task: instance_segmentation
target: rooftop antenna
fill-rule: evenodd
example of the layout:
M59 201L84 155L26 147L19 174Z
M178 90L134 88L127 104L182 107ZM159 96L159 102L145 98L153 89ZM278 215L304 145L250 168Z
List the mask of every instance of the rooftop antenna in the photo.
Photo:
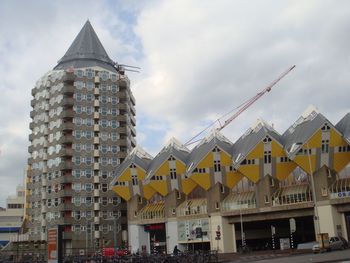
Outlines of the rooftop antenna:
M140 73L140 69L142 68L135 66L134 66L123 64L119 64L116 62L115 61L114 66L118 72L119 73L122 75L126 74L125 73L125 71L127 71L131 72Z

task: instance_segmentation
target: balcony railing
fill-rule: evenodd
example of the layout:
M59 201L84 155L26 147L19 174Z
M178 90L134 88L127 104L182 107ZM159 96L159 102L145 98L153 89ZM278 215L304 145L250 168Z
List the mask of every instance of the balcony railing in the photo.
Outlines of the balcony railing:
M139 219L142 220L155 220L164 219L165 217L165 213L164 208L165 206L163 201L159 201L161 202L158 202L146 205L145 207L140 210L139 215Z
M221 208L223 212L229 212L236 211L240 210L253 209L257 207L256 204L255 192L253 191L249 191L245 192L237 193L232 193L226 197L222 203L222 208Z
M311 188L309 184L310 183L298 184L279 188L274 194L272 198L272 206L277 206L295 204L303 203L308 202L312 202L312 195Z
M186 216L203 215L207 214L207 200L206 198L202 198L200 199L193 199L187 200L181 204L179 206L176 210L177 210L176 213L178 217L182 216Z
M346 178L341 178L335 181L329 188L330 195L330 199L336 199L350 197L350 178Z

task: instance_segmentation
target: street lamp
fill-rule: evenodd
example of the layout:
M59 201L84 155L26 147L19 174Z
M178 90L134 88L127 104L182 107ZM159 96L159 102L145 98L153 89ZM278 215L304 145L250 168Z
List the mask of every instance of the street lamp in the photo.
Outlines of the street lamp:
M240 193L239 207L240 217L241 234L241 236L242 249L244 249L245 245L245 241L244 232L243 225L242 210L242 194Z

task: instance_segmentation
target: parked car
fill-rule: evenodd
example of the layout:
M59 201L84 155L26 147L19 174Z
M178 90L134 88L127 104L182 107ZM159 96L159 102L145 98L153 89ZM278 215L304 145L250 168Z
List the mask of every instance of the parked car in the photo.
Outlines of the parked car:
M342 250L348 247L348 243L347 242L344 238L340 237L331 237L329 240L329 247L327 248L320 248L320 246L319 244L315 244L312 249L314 253L319 252L326 250L328 251L337 250Z

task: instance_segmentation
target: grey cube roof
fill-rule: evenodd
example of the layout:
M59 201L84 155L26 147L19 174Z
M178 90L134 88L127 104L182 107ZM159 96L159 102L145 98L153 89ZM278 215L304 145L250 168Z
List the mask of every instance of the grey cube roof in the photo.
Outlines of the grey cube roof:
M202 140L191 152L188 159L187 163L189 168L187 172L187 173L191 173L203 159L207 154L213 150L215 146L219 147L222 150L229 154L230 154L230 150L232 147L232 143L225 137L222 134L215 130L213 130L211 134Z
M150 164L148 168L149 173L147 177L149 179L160 166L171 156L172 156L176 159L182 161L185 165L189 154L189 150L178 141L174 138L172 138L167 144L154 158Z
M299 149L299 147L302 145L319 129L326 123L334 128L330 121L315 109L308 114L304 114L291 126L284 132L283 136L283 141L284 147L289 156L293 154ZM299 146L294 148L293 145Z
M111 185L113 186L122 174L131 164L135 164L137 166L141 168L146 172L152 160L152 156L150 155L138 146L137 145L127 157L116 169L114 173L117 176L112 180Z
M244 160L249 153L257 144L267 136L276 141L282 145L282 138L280 134L276 131L268 124L262 120L258 120L258 121L254 127L248 129L234 144L232 148L232 158L235 163L239 163Z
M116 72L113 61L109 57L100 41L91 24L89 21L87 21L65 54L58 62L54 69L59 70L71 68L79 68L99 66L108 70Z
M347 113L336 125L335 127L341 132L346 140L350 143L350 113Z

